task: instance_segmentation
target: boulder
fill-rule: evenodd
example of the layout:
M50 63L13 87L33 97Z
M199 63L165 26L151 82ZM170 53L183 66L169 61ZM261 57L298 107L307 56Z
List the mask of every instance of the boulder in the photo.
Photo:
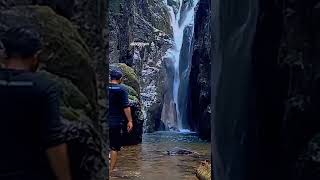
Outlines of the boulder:
M0 34L7 30L8 28L13 27L19 24L19 26L31 26L39 32L43 38L43 41L45 46L43 51L39 57L42 63L41 68L47 71L70 80L75 84L84 95L86 95L93 108L97 107L95 103L97 96L95 75L93 69L89 64L90 59L88 47L80 35L71 22L61 16L57 15L53 10L47 7L35 6L20 6L5 10L0 12Z
M198 153L190 150L176 147L171 150L168 150L167 153L167 155L173 156L182 155L199 155Z
M115 63L110 65L110 70L114 68L119 68L123 72L123 76L124 84L131 87L138 93L140 93L140 86L139 79L134 70L130 67L124 63Z
M69 80L58 76L43 70L38 73L40 73L47 78L56 82L56 83L62 90L63 94L61 98L61 104L62 102L61 108L62 112L64 112L70 116L67 117L73 117L70 115L75 115L76 117L78 113L82 114L82 113L89 117L93 118L95 116L91 113L93 113L93 109L87 97ZM74 117L72 118L71 118L63 117L69 120L76 120L79 119Z
M139 101L138 102L136 98L134 99L129 98L129 103L131 108L133 119L133 126L132 132L129 133L125 130L123 134L123 141L124 145L133 145L140 144L142 141L143 129L144 119L142 111L140 102ZM124 128L126 128L125 126Z
M211 180L211 164L207 161L203 161L203 163L202 161L200 165L196 170L196 177L200 180Z
M93 125L92 120L85 116L76 117L77 121L70 121L70 119L64 119L63 121L65 125L63 132L57 139L63 141L68 142L70 159L72 174L73 178L79 180L105 180L108 172L108 161L107 157L108 151L106 142L104 137L103 139L100 131Z

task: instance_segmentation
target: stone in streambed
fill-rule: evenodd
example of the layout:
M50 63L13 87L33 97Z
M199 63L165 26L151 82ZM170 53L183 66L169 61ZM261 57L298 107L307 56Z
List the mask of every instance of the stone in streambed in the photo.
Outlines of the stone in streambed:
M174 150L167 151L167 155L173 156L180 155L198 155L198 153L190 150L176 147L177 148L172 149Z
M203 163L202 161L200 165L196 170L196 177L200 180L211 180L211 164L207 161L203 161Z

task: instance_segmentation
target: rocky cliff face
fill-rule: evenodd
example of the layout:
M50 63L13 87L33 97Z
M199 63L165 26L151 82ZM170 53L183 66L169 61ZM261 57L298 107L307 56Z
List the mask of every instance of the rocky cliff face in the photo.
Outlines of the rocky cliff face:
M223 180L234 179L257 179L262 180L273 179L314 180L319 179L319 135L320 129L319 119L320 115L319 107L319 57L320 31L319 10L320 4L319 0L310 1L292 0L261 0L257 1L249 0L238 2L225 0L213 4L217 13L214 16L215 48L213 69L214 77L214 106L213 136L214 142L212 146L213 150L214 178Z
M260 121L262 126L259 132L260 137L266 139L258 144L263 149L268 151L270 146L278 147L276 151L270 151L278 155L263 161L271 163L273 158L278 158L283 160L273 170L285 179L318 179L320 176L319 166L320 167L319 161L315 157L312 164L310 160L303 168L298 167L300 156L305 156L304 152L308 152L309 142L316 144L320 143L316 137L320 130L320 124L318 120L320 116L319 95L319 82L320 34L320 23L319 19L320 15L320 1L316 0L307 2L298 0L288 1L283 0L279 2L275 1L261 1L258 26L253 54L254 56L254 74L257 91L257 116ZM263 35L271 33L275 35L271 38L267 38ZM308 174L313 171L313 176ZM310 154L307 156L314 156Z
M188 104L188 109L190 109L190 118L189 123L194 131L199 132L200 137L204 139L210 139L211 133L211 129L210 125L211 119L211 107L210 109L211 101L211 62L212 58L210 55L211 44L210 40L211 36L210 31L210 0L200 0L196 11L195 22L194 43L192 59L192 65L190 75L190 98Z
M103 34L103 26L90 26L87 24L95 24L99 21L104 22L106 16L98 16L106 7L104 3L98 2L91 4L84 1L67 1L72 4L66 4L62 1L24 1L0 1L0 35L9 28L17 25L24 26L30 26L39 31L44 41L45 47L43 51L40 55L41 66L40 67L40 73L57 82L63 91L62 103L61 107L62 117L66 125L63 133L59 138L67 141L70 146L70 153L73 172L73 176L77 179L106 179L108 170L106 132L104 127L108 127L104 118L106 105L104 85L105 77L102 81L102 77L106 74L104 66L97 65L102 62L105 52L104 48L105 42L101 41ZM51 7L45 6L33 6L36 5L48 5ZM90 35L94 32L94 36Z
M169 10L163 1L156 1L135 0L131 1L123 1L111 3L109 28L111 29L110 36L109 62L112 63L118 62L127 64L134 69L139 78L141 85L141 101L143 102L145 115L145 132L151 132L157 130L169 129L177 124L175 104L173 102L173 65L170 59L165 58L165 54L172 45L173 32L171 28ZM210 106L210 61L209 57L210 47L209 26L210 2L207 0L200 0L196 9L193 48L190 53L192 55L192 64L189 84L192 86L186 92L191 95L189 100L184 98L179 100L180 104L187 104L186 109L190 110L188 116L183 118L188 119L191 129L200 133L200 136L205 139L210 139L210 117L211 113ZM175 1L169 0L168 5L172 7L175 14L178 13L179 2ZM183 2L181 17L185 16L186 8L192 1ZM182 74L187 67L187 61L182 61L180 69ZM182 46L182 52L188 51L188 46ZM188 55L184 56L182 54L181 59L189 59ZM184 34L191 30L187 28ZM188 42L188 36L183 40Z
M109 14L110 19L109 28L111 28L109 46L109 63L124 63L133 68L138 76L141 88L137 91L141 93L141 101L142 101L145 114L145 131L150 132L156 130L156 122L160 122L160 116L162 108L162 99L165 77L166 75L163 57L170 46L170 19L164 4L162 1L150 0L134 0L130 1L123 1L111 2Z

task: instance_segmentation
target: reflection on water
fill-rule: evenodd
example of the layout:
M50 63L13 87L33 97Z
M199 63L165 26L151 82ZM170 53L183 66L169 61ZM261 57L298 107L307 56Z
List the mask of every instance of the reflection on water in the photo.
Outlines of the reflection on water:
M144 135L142 144L134 146L125 147L120 151L117 167L118 170L111 175L111 180L125 179L134 180L195 180L194 170L200 163L202 161L206 159L210 160L211 152L209 143L201 141L195 134L191 133L158 132L154 133ZM197 153L193 155L185 155L169 156L166 152L178 148L176 147L190 150Z

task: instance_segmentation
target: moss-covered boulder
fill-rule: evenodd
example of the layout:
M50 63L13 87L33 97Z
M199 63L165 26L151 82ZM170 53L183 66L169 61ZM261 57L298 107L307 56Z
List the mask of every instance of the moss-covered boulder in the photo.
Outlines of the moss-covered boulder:
M139 95L136 90L135 91L132 87L125 84L123 84L126 88L128 90L129 96L132 96L132 98L137 98L138 100L140 96Z
M139 79L134 70L134 69L123 63L115 63L110 65L110 70L115 68L119 69L123 72L124 78L123 76L124 82L125 85L132 87L139 95L140 91L140 86Z
M129 96L129 103L131 108L133 120L133 126L132 132L128 133L125 130L123 136L123 141L124 145L134 145L138 144L142 142L143 129L144 119L142 111L140 102L135 98L131 99Z
M108 150L106 147L106 142L104 138L101 138L101 132L94 126L92 122L88 117L84 116L80 116L80 118L77 118L77 121L71 121L66 119L62 119L65 124L63 131L57 139L60 139L61 141L68 142L71 166L72 173L73 179L82 180L105 180L108 176L108 162L107 158Z
M93 69L89 64L90 59L88 47L72 23L65 18L56 14L53 10L48 7L40 6L19 6L0 12L0 35L9 28L19 25L20 26L27 26L32 27L38 31L42 36L45 47L43 51L40 55L40 59L42 63L41 68L47 71L70 80L78 87L80 91L87 96L89 101L93 107L95 107L96 93L96 84L95 75Z
M77 120L79 119L81 114L83 114L91 118L94 118L93 109L87 97L69 80L65 78L63 78L53 74L46 71L40 71L39 73L43 76L47 78L56 82L56 83L62 91L61 104L61 108L62 114L66 120Z

